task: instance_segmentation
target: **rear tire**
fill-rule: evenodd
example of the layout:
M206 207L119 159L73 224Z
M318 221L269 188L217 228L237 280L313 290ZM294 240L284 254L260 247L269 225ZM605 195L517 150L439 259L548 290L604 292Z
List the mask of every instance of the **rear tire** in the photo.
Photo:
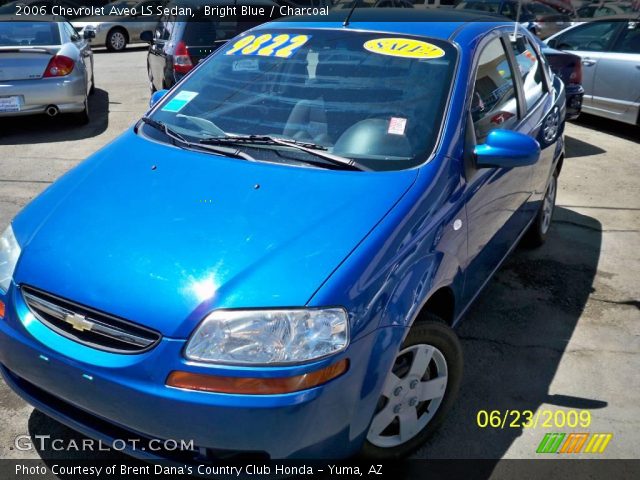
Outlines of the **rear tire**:
M558 178L558 171L556 170L553 175L545 193L542 204L533 222L526 233L523 239L526 246L534 248L544 244L550 229L556 202Z
M374 415L361 453L366 458L380 460L400 459L410 454L419 447L437 430L456 398L462 378L463 364L462 347L456 334L442 319L432 314L427 314L426 321L414 324L401 347L393 367L386 380L376 413Z
M109 31L107 35L105 44L107 49L112 52L120 52L124 50L128 42L127 34L125 30L121 28L116 27Z
M90 121L90 114L88 96L84 100L84 110L80 112L71 114L71 119L74 124L79 125L87 125Z

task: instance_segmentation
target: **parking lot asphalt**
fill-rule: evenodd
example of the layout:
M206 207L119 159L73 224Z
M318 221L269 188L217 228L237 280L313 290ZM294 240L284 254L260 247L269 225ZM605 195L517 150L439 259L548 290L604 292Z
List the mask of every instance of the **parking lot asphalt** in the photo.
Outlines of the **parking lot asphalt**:
M545 433L575 431L614 434L601 458L640 458L640 253L640 128L583 115L577 122L566 125L566 158L560 180L557 209L549 239L544 246L536 250L516 249L476 302L458 329L464 347L465 369L461 395L439 431L415 456L422 458L536 458L535 450ZM4 228L19 209L66 171L119 135L146 110L149 98L144 48L134 48L118 54L95 52L96 93L91 99L92 122L82 128L71 125L59 118L34 118L0 119L0 230ZM0 458L25 458L100 457L104 453L68 453L45 450L19 451L14 448L14 437L25 434L81 439L80 435L33 410L0 382ZM540 421L536 428L478 427L478 411L540 411ZM561 420L562 412L588 409L593 421L587 429L542 425L550 413Z

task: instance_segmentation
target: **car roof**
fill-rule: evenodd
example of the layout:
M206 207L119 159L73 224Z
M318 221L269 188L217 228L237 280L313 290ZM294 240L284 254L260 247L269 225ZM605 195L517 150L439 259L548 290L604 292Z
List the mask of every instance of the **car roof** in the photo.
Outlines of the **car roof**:
M470 11L447 9L438 10L432 9L357 8L350 17L348 28L353 31L360 30L427 36L438 39L449 40L453 38L461 31L474 25L482 24L486 30L501 26L511 26L513 22L494 15L485 15ZM287 17L256 27L256 30L271 29L275 27L282 28L321 29L344 29L343 23L349 13L349 9L329 11L329 15L297 17Z

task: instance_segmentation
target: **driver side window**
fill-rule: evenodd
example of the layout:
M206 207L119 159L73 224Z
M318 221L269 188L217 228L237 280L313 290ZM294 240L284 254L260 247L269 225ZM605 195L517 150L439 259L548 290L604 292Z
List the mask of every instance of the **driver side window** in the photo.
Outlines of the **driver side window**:
M471 113L475 131L477 144L483 144L490 131L497 128L511 129L516 125L518 118L518 108L514 76L501 38L496 38L485 47L480 56L472 101Z
M618 27L619 22L594 22L589 24L583 25L569 31L563 35L557 37L551 46L563 50L598 51L604 51L610 42Z

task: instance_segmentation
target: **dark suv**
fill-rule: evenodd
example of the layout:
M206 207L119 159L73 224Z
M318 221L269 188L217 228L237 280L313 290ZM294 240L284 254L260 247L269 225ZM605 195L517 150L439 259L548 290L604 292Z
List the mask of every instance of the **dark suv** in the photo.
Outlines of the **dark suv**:
M252 21L238 21L232 17L220 18L211 15L205 16L204 8L205 4L197 1L189 2L183 0L172 5L190 6L195 16L177 15L171 14L162 16L153 32L147 31L141 33L140 38L150 44L147 61L147 68L151 91L170 88L203 59L229 40L242 32L263 22L263 18ZM263 6L271 8L275 3L270 0L242 0L241 5Z

